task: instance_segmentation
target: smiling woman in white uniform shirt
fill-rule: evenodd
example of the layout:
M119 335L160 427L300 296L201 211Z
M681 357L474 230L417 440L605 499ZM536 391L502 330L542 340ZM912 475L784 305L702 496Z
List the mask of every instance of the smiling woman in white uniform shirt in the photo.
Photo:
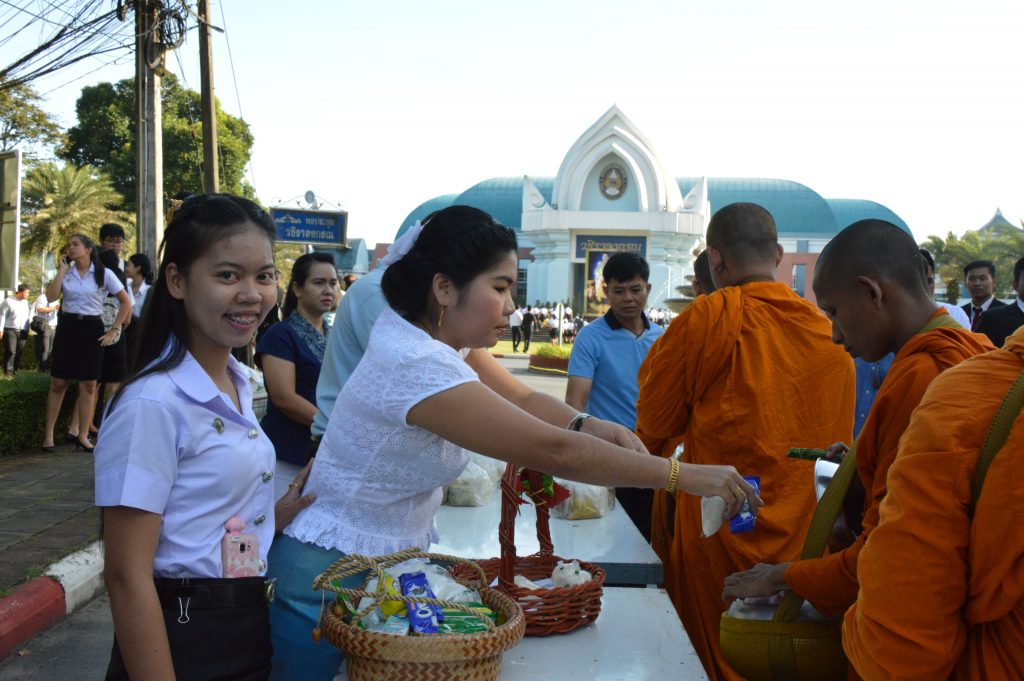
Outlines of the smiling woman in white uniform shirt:
M54 428L69 382L78 380L80 397L78 404L80 424L92 423L92 409L102 361L102 347L115 343L120 335L120 330L131 310L131 301L117 277L99 261L97 248L87 236L76 234L70 237L64 256L59 260L57 274L44 291L48 300L53 301L63 295L51 360L51 379L47 403L43 451L52 452L54 444ZM103 302L108 294L116 297L121 305L113 328L105 334L101 317ZM76 447L92 451L92 446L86 438L87 429L83 428L74 440Z
M275 530L273 447L258 426L246 375L229 350L247 342L276 299L272 219L253 202L229 195L195 196L179 208L165 233L160 274L141 322L140 345L129 377L110 406L96 446L96 504L103 509L106 581L116 631L107 680L148 679L240 679L251 681L267 678L270 668L270 638L265 578L266 558ZM241 574L221 557L228 520L244 523L243 533L255 535L258 547L250 552L252 569ZM293 501L298 496L298 480L289 490Z

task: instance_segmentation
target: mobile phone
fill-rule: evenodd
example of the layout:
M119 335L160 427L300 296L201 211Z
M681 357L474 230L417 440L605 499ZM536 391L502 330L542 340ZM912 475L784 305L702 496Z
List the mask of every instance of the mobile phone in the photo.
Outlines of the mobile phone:
M63 256L62 259L64 265L70 267L70 263L71 263L70 259L66 256Z
M222 575L226 578L251 577L260 575L260 562L259 541L257 535L229 532L223 537L221 549L222 559Z

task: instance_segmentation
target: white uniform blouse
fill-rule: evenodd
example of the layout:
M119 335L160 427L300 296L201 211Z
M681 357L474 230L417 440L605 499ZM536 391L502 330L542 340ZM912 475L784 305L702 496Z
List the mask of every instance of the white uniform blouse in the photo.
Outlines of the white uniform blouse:
M461 354L400 317L390 308L386 308L373 327L366 353L340 392L303 493L316 492L317 498L283 532L301 541L349 553L381 555L416 546L426 549L438 537L432 520L441 502L442 486L457 478L469 461L464 449L427 430L407 423L408 410L428 397L479 378Z
M140 319L143 307L150 285L143 281L140 286L138 294L136 296L132 288L128 288L129 293L133 299L132 316ZM132 286L131 280L129 280L129 285Z
M235 358L229 358L229 370L236 387L243 413L238 413L230 399L220 391L190 353L180 365L168 371L151 375L125 386L115 407L106 417L95 448L96 505L102 507L125 506L163 515L163 520L153 568L156 577L222 577L221 541L225 534L224 523L237 514L245 523L244 533L257 535L263 568L275 532L273 471L276 463L273 446L263 433L252 410L252 393L246 376Z
M102 312L103 302L107 295L115 295L125 288L109 268L104 271L104 284L102 288L96 285L94 274L95 265L90 263L89 269L84 276L80 276L77 268L73 264L62 280L62 289L63 299L61 312L89 316L99 316Z

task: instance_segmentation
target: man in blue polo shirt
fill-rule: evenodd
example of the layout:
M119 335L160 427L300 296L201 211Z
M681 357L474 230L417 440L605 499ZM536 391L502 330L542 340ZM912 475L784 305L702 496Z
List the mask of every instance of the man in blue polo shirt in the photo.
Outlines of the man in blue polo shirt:
M579 330L569 362L566 402L575 408L605 420L616 422L631 430L635 429L638 390L637 373L649 349L664 330L660 325L650 323L644 312L650 291L648 263L639 255L628 253L616 253L609 258L603 269L603 289L610 308L605 315ZM646 539L650 542L650 525L653 490L624 488L617 490L616 495L623 508Z

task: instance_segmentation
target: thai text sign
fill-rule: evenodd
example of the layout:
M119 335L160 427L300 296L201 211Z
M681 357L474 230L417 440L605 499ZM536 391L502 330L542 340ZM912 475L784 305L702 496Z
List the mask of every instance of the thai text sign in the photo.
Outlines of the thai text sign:
M282 208L270 208L270 214L277 228L277 237L278 241L341 247L346 246L347 218L347 211L329 211Z
M598 251L610 253L619 252L634 253L646 259L646 247L647 237L620 236L603 234L577 234L575 238L575 259L586 259L588 251Z

